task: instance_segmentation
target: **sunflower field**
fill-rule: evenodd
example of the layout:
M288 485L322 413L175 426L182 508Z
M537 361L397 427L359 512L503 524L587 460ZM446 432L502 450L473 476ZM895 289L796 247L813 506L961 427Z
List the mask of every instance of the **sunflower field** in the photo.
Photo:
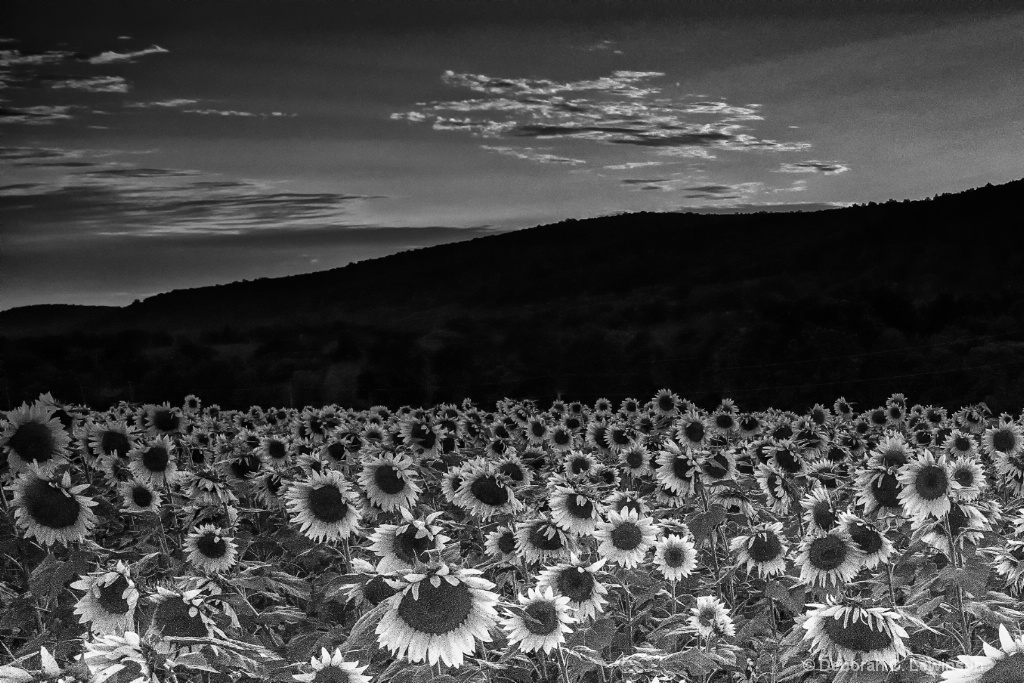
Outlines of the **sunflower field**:
M1024 683L1024 421L977 404L953 412L891 396L883 406L859 411L843 398L800 414L779 410L744 412L728 399L713 409L697 407L666 388L647 401L554 402L547 407L507 398L488 410L468 401L425 408L399 407L220 410L188 395L181 406L118 404L104 411L63 403L47 394L0 417L0 503L0 682L219 683L254 681L567 683L892 682Z

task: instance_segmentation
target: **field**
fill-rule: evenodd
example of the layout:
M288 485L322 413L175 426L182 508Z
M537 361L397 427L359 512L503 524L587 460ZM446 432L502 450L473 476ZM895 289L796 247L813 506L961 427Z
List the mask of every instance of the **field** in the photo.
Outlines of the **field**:
M775 409L745 413L731 401L702 408L665 389L648 400L536 403L505 398L491 409L463 404L357 410L337 406L222 410L190 394L180 406L119 403L104 411L60 402L47 394L0 417L3 520L0 529L0 682L57 681L316 681L572 683L939 681L1024 682L1021 588L1024 584L1024 433L1020 418L976 404L955 409L911 404L899 393L877 407L861 408L841 398L798 414Z

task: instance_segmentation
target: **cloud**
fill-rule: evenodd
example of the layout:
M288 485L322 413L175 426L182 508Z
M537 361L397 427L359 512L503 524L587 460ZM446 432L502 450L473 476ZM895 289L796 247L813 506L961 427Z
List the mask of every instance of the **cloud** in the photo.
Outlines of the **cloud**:
M0 107L0 124L22 123L32 125L42 125L51 124L57 121L70 119L71 115L67 113L73 108L69 106L64 106L41 105L18 108Z
M112 51L107 51L85 60L92 64L105 64L130 62L140 57L152 54L168 53L170 51L157 45L152 45L151 47L134 52L120 53Z
M27 66L34 66L59 62L72 55L72 53L65 51L25 52L18 50L0 50L0 67Z
M773 213L782 212L794 212L830 210L852 205L848 202L816 202L794 203L735 203L725 206L706 205L698 206L680 206L675 211L682 212L711 213L726 213L724 214L767 212Z
M531 138L548 141L570 140L637 148L638 152L688 158L715 159L720 151L755 152L789 152L809 149L810 143L764 139L751 133L749 126L764 120L761 104L737 105L699 95L667 95L657 81L665 74L653 71L617 71L599 78L564 82L539 78L503 78L448 70L441 75L444 84L476 93L476 97L444 101L421 102L411 111L393 113L390 119L430 124L435 130L465 132L474 136L493 139Z
M184 99L183 98L166 100L145 102L134 102L124 105L130 108L170 108L179 107L196 104L198 100L190 99Z
M496 152L500 154L524 160L547 164L556 164L579 165L586 164L585 160L563 157L552 154L539 152L530 147L520 148L482 145L481 148Z
M748 182L733 184L709 184L689 186L680 189L687 193L684 198L710 200L718 202L748 199L766 190L763 182Z
M849 167L840 162L832 161L826 161L811 160L807 161L792 163L784 163L775 172L788 173L822 173L826 175L833 175L843 173L849 170Z
M327 192L313 193L288 191L272 184L220 179L189 170L142 167L120 163L112 163L101 169L63 175L46 182L12 184L0 188L0 219L7 227L6 236L12 242L35 242L59 236L63 239L130 238L156 238L171 235L239 235L287 226L291 229L319 229L351 223L350 209L354 204L382 197ZM52 233L39 227L41 223L52 227Z
M643 162L630 162L622 164L610 165L602 167L607 170L632 170L638 168L663 165L667 162L655 161L647 161Z
M53 89L71 89L101 93L126 93L128 89L128 83L123 77L115 76L99 76L95 77L70 77L55 81L49 86Z
M231 110L203 109L185 109L183 113L188 113L202 115L206 115L226 117L237 117L252 118L256 117L265 118L269 117L273 118L280 117L293 117L297 115L293 114L288 114L276 111L268 113L257 113L245 111Z

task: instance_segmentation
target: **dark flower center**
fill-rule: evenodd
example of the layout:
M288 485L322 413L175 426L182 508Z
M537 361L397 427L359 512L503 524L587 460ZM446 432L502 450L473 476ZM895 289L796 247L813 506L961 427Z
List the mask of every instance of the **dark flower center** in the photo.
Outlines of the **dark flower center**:
M152 418L153 425L161 432L172 432L178 429L180 422L179 417L171 410L161 408L154 411Z
M539 438L544 436L547 432L547 428L545 424L537 421L533 421L530 425L531 434L535 437Z
M475 479L470 486L470 493L480 502L486 505L497 507L504 505L509 502L509 494L505 487L500 485L494 476L486 476Z
M663 395L658 398L658 408L663 412L668 412L672 411L675 407L675 402L672 396L667 396Z
M62 529L73 525L79 520L80 510L80 503L73 497L65 495L63 491L48 484L45 480L37 479L26 487L24 495L25 505L29 514L36 523L54 529Z
M497 546L500 551L505 554L513 554L515 550L515 537L513 533L509 531L510 532L505 532L500 535L497 542Z
M975 482L974 474L971 468L967 467L960 467L954 471L953 477L957 483L964 487L972 487Z
M107 585L100 588L99 593L98 601L101 607L109 613L118 615L125 614L129 611L129 605L127 600L121 596L129 586L127 579L123 575L119 575L115 581Z
M793 434L792 426L788 424L781 424L774 429L772 433L772 437L778 440L782 440L790 438Z
M581 474L581 473L589 470L591 465L590 460L587 458L579 457L581 458L574 458L570 464L570 471L574 474Z
M532 634L539 635L547 635L556 632L559 628L559 621L557 611L554 603L546 601L539 601L528 604L524 611L529 618L523 620L526 627Z
M207 627L198 613L194 616L190 616L191 605L187 603L179 597L172 596L160 602L153 616L153 622L165 636L190 638L204 638L208 636Z
M317 519L323 522L330 523L337 522L345 518L349 508L341 492L336 486L328 484L310 491L307 499L310 512Z
M847 453L842 447L834 446L829 449L827 456L828 460L832 462L840 462L846 459Z
M686 558L686 554L683 549L677 546L671 546L665 550L664 557L664 561L665 565L671 568L676 568L681 567L684 563Z
M507 476L515 482L523 482L525 478L525 472L516 462L510 461L504 463L499 467L499 471Z
M823 630L832 642L855 652L867 653L879 651L889 647L893 644L893 637L887 632L883 630L875 630L868 621L850 619L847 624L844 615L839 615L835 618L827 618L822 621Z
M836 516L828 501L821 501L814 504L812 511L812 516L816 525L823 530L827 531L834 527L836 522Z
M611 532L610 536L613 546L619 550L630 551L636 549L641 543L643 539L642 531L638 525L628 521L618 524Z
M780 541L774 532L763 532L757 534L752 538L747 550L747 553L757 564L770 562L776 560L782 553L782 547Z
M1024 680L1024 653L1017 652L996 662L994 666L981 676L978 683L1017 683Z
M870 555L878 551L882 548L883 544L882 538L878 531L866 524L860 522L856 522L849 525L849 532L854 542L866 555Z
M802 460L793 452L786 448L781 448L775 451L774 457L779 467L788 473L793 474L799 472L802 468Z
M705 474L714 479L720 479L726 476L729 471L729 463L728 459L724 453L718 453L713 456L704 463L703 469Z
M374 471L374 481L378 488L386 495L395 495L403 491L406 487L406 482L399 474L398 470L389 464L381 464L376 467Z
M396 594L396 590L386 583L382 577L378 575L373 577L364 585L363 592L364 597L370 604L375 606L384 600Z
M100 449L103 455L116 455L120 457L126 457L131 449L130 442L125 434L114 430L103 430L100 436Z
M210 559L217 559L221 558L227 553L228 547L226 543L223 539L212 533L204 533L197 541L196 545L201 554Z
M575 492L565 493L565 501L566 509L570 516L578 519L587 520L592 519L594 510L593 502L585 498L583 504L579 503L579 497Z
M442 579L437 587L433 586L428 578L419 583L418 599L414 598L411 592L406 593L399 604L397 614L411 628L422 633L433 635L447 634L456 630L466 622L473 609L473 598L468 586L461 582L454 586Z
M132 500L134 504L141 508L145 508L150 506L153 500L153 492L148 487L137 485L132 487L131 494Z
M728 414L719 414L715 416L715 424L719 429L728 430L732 429L735 424L734 418Z
M593 440L599 447L604 445L606 441L607 427L603 425L598 425L593 428L592 432Z
M918 495L925 500L929 501L934 500L946 495L949 483L945 468L935 465L927 465L919 471L914 484L915 489Z
M955 449L960 452L969 452L972 446L972 442L968 437L961 435L954 437L953 445Z
M552 526L545 522L533 526L530 532L529 538L531 545L540 550L545 551L553 551L560 550L563 546L562 537Z
M888 468L897 468L908 463L907 453L902 449L897 447L893 447L882 453L881 462L883 467Z
M167 469L170 459L170 455L166 447L159 445L155 445L146 449L142 454L141 461L144 467L151 472L158 473L163 472Z
M317 671L316 672L312 682L316 683L349 683L351 679L349 672L337 666L331 665Z
M672 466L673 472L676 477L688 483L692 479L693 473L692 462L684 455L678 455L673 459Z
M1005 453L1012 453L1016 446L1017 442L1015 435L1010 429L1000 429L993 434L993 446L995 450Z
M812 567L820 571L831 571L842 565L849 555L849 549L843 540L832 536L825 536L813 540L809 547L809 559Z
M412 525L408 525L405 530L395 536L393 545L396 557L410 564L414 564L417 560L425 563L428 559L428 550L433 549L435 544L428 534L417 538L420 529Z
M887 474L881 474L872 481L870 485L870 489L873 496L881 507L896 508L900 507L898 495L901 488L898 480L895 476Z
M740 420L740 428L745 431L752 432L757 430L760 424L757 418L752 416L746 416Z
M642 467L645 461L644 453L638 450L630 450L625 456L625 462L630 469L637 469Z
M337 441L333 441L327 445L326 450L328 456L337 462L343 461L346 457L347 451L344 443ZM284 457L283 452L283 447L281 449L282 455L278 457Z
M571 441L571 435L567 429L559 428L553 432L552 439L553 443L560 446L568 445Z
M576 567L569 567L559 572L557 578L557 589L560 594L569 597L571 601L579 603L588 600L592 597L595 584L595 580L591 573Z
M689 423L684 427L683 432L688 440L694 443L700 443L703 439L705 435L705 429L703 423L698 421L694 421Z
M887 419L886 412L880 409L876 409L870 413L870 417L869 418L872 424L879 426L886 424Z
M8 442L8 446L16 452L21 459L27 462L35 461L42 463L50 460L57 448L57 443L50 429L46 424L38 422L26 422L18 427Z

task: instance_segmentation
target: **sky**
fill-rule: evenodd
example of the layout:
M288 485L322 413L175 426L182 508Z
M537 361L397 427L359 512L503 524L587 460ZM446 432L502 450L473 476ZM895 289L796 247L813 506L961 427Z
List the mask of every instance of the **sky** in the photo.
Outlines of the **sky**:
M381 0L284 0L185 2L32 2L6 3L12 20L0 24L0 309L43 303L124 305L162 291L322 270L399 251L578 218L636 211L814 210L863 202L921 198L1024 177L1024 12L1013 3L983 2L747 0L577 3L527 0Z

